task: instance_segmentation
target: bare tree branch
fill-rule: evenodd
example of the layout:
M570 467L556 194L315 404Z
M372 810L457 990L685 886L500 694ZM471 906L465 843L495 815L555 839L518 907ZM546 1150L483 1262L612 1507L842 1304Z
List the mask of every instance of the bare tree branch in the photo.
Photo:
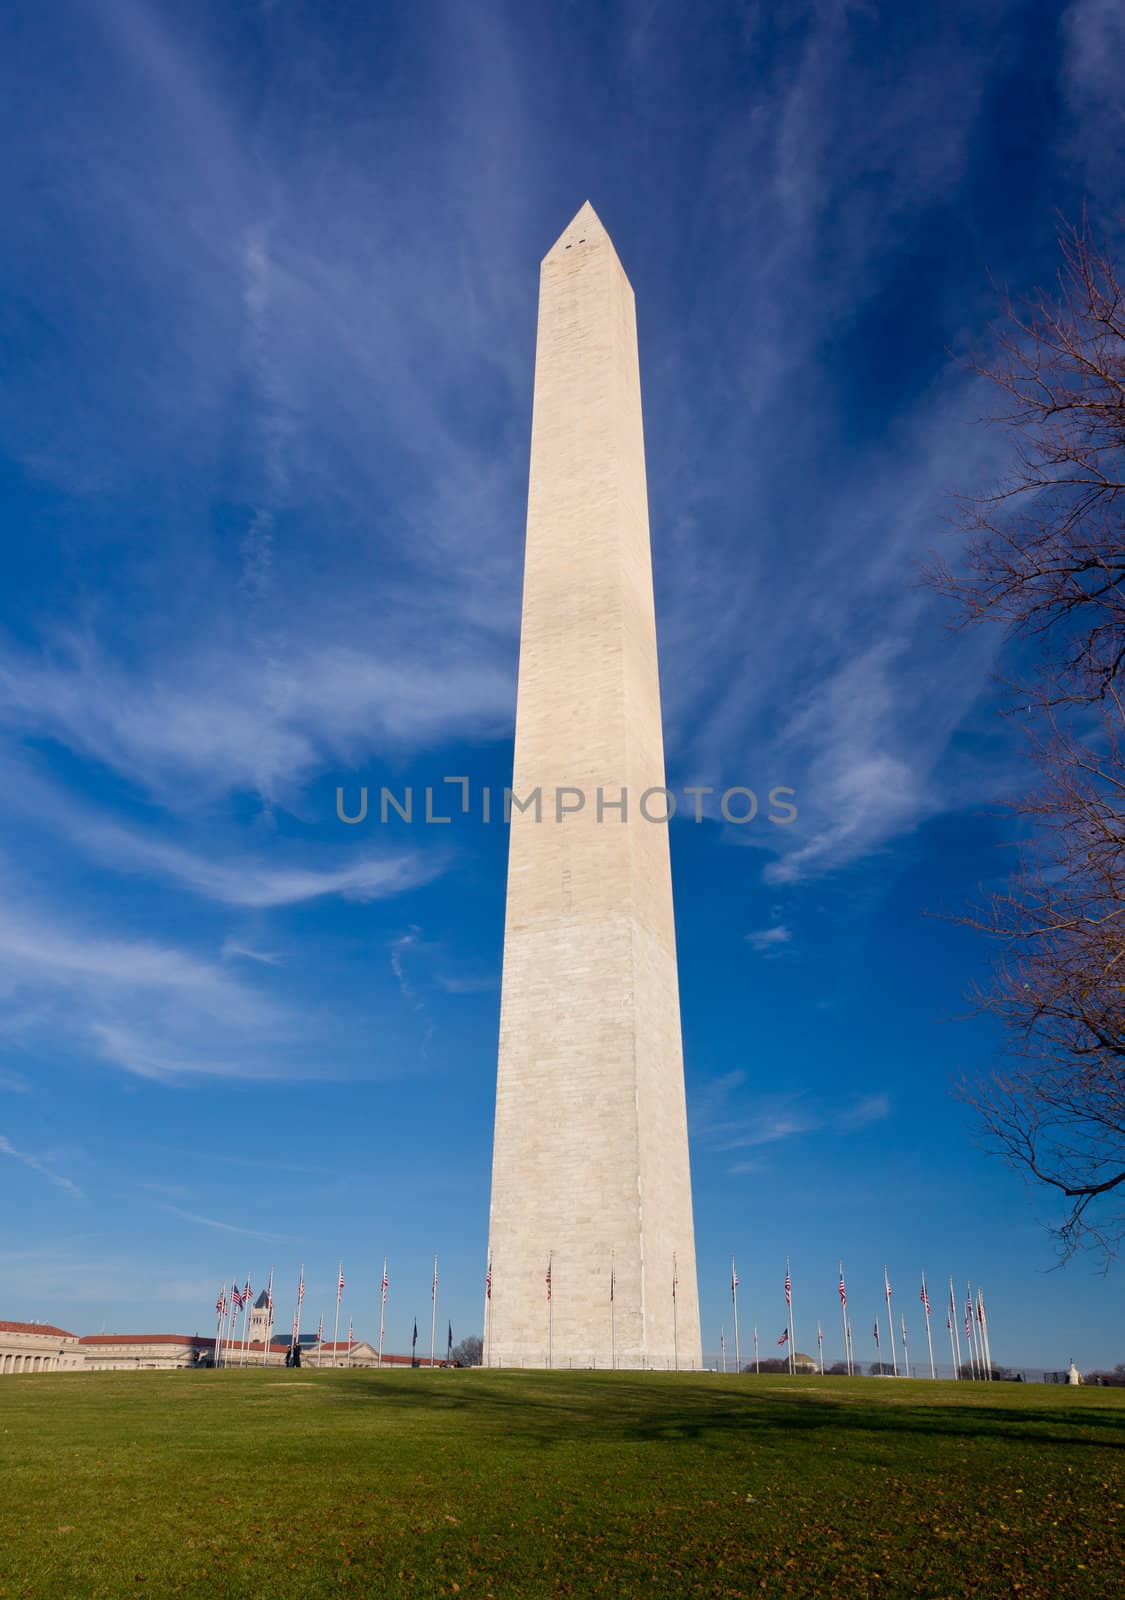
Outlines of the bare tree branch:
M1017 692L1034 784L1006 807L1019 845L1016 864L1004 888L958 919L983 932L998 949L990 983L973 994L977 1007L1002 1023L1012 1065L959 1092L975 1111L985 1146L1070 1203L1054 1232L1064 1260L1082 1247L1099 1251L1108 1266L1125 1238L1125 1208L1119 1200L1125 1181L1125 600L1125 302L1115 262L1093 239L1085 219L1079 228L1063 230L1057 290L1018 307L1006 298L996 360L970 363L1012 402L997 418L1015 447L1015 470L994 492L961 503L961 527L969 538L963 567L940 563L926 576L932 586L955 602L959 627L991 620L1036 645L1030 670L1010 688Z

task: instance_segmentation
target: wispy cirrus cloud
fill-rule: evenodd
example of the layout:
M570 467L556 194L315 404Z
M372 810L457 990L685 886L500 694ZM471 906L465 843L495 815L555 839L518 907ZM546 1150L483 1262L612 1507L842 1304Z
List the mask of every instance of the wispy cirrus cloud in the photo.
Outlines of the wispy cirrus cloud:
M458 731L494 735L510 718L513 701L511 678L495 663L467 659L454 640L437 643L422 663L406 646L398 656L392 643L386 660L345 645L302 645L283 661L183 643L178 659L143 677L113 661L101 647L71 635L47 661L0 644L0 724L17 734L51 737L141 786L175 812L222 794L247 790L272 798L295 795L325 765L369 759L386 745L414 747Z
M692 1138L701 1139L709 1149L722 1153L766 1147L810 1135L843 1136L859 1132L891 1115L890 1096L878 1093L835 1104L811 1093L767 1096L744 1092L747 1075L740 1069L711 1080L696 1091L691 1106ZM760 1163L755 1158L729 1170L756 1171Z
M55 1171L35 1155L14 1147L6 1137L0 1135L0 1154L9 1156L57 1187L62 1189L77 1199L85 1199L84 1193L71 1179Z
M851 1131L864 1128L872 1124L886 1119L891 1113L890 1097L884 1093L877 1093L861 1097L852 1105L837 1114L836 1125L841 1131Z
M95 924L62 923L48 909L10 900L0 911L0 956L11 1001L27 1005L28 1021L20 1040L23 1048L63 1044L68 1055L106 1061L133 1074L155 1080L182 1082L203 1076L270 1080L335 1075L315 1047L316 1025L261 985L250 985L221 964L170 942L117 937Z
M391 897L438 877L446 861L438 852L403 851L348 860L344 866L320 867L243 856L227 859L190 850L157 835L92 817L82 818L72 815L68 837L87 854L120 872L145 874L172 881L200 895L229 906L262 910L336 895L349 900L368 901ZM57 811L51 817L57 827L59 818Z
M201 1215L175 1206L165 1204L160 1208L181 1220L217 1231L236 1234L274 1242L288 1242L288 1236L258 1230Z
M274 967L284 965L284 957L278 953L256 949L229 936L223 943L221 954L224 959L244 958L263 965Z

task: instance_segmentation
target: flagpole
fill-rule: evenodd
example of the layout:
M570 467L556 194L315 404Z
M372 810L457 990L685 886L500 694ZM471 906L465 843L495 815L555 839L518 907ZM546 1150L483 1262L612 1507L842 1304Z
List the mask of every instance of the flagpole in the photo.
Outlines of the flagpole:
M824 1376L823 1334L820 1321L818 1319L818 1339L819 1355L820 1375Z
M960 1368L962 1364L958 1322L958 1310L952 1276L950 1274L949 1281L951 1330L955 1346L955 1363L954 1376L956 1380L960 1381L962 1376Z
M889 1335L892 1353L893 1376L897 1377L898 1373L893 1324L893 1317L891 1307L891 1289L889 1283L889 1275L885 1264L884 1268L886 1301Z
M232 1288L229 1311L225 1333L224 1365L230 1365L234 1340L234 1329L236 1320L235 1301L235 1294L237 1290L237 1279L232 1280Z
M759 1349L758 1330L756 1324L753 1331L755 1362L755 1372L760 1374L759 1357Z
M339 1259L336 1307L334 1330L332 1361L333 1368L337 1363L337 1351L339 1322L343 1283L342 1258Z
M248 1271L246 1278L246 1286L243 1300L244 1318L243 1339L239 1362L240 1367L245 1364L248 1345L249 1323L251 1296L251 1279Z
M971 1282L967 1281L966 1300L967 1339L972 1352L974 1376L979 1381L983 1381L983 1363L979 1360L978 1351L978 1343L976 1334L975 1299L972 1291Z
M610 1304L611 1336L611 1370L616 1370L615 1308L615 1251L611 1250Z
M220 1319L220 1330L216 1366L221 1366L225 1364L225 1341L226 1327L229 1308L226 1291L226 1283L224 1280L222 1299L222 1305Z
M986 1381L992 1381L992 1366L982 1292L978 1285L977 1296L977 1319L985 1362Z
M795 1321L792 1300L791 1285L790 1260L787 1254L786 1289L786 1294L788 1313L789 1341L790 1345L789 1356L789 1367L791 1373L795 1373L795 1355L796 1351L795 1330Z
M969 1282L965 1287L965 1344L968 1344L968 1361L974 1382L978 1379L979 1369L976 1363L976 1340L973 1336L973 1325L976 1319L973 1315L973 1285Z
M907 1332L904 1312L900 1314L904 1361L905 1374L909 1379L910 1373L907 1337Z
M485 1341L484 1362L487 1367L491 1368L491 1343L492 1321L491 1303L492 1293L492 1264L491 1249L489 1252L486 1273Z
M738 1279L735 1264L735 1258L732 1253L732 1276L731 1280L732 1290L733 1318L735 1349L736 1373L741 1373L739 1333L737 1298Z
M955 1308L951 1308L947 1313L947 1327L950 1335L951 1353L951 1359L953 1363L953 1376L955 1380L959 1379L959 1355L954 1346L955 1319Z
M322 1364L323 1326L323 1314L321 1314L318 1327L317 1366L318 1370Z
M722 1374L726 1375L726 1356L725 1333L725 1325L721 1325L720 1342Z
M547 1292L548 1336L548 1368L553 1368L553 1252L549 1252L549 1258L546 1282Z
M677 1312L677 1272L676 1255L673 1251L672 1298L673 1321L674 1365L674 1370L678 1371L678 1335Z
M934 1360L930 1317L931 1315L924 1271L922 1277L922 1295L924 1307L929 1359L931 1370L931 1378L936 1380L936 1370Z
M438 1280L438 1255L435 1251L434 1262L434 1270L432 1284L431 1346L431 1371L434 1365L436 1332L436 1292Z
M295 1349L299 1349L300 1324L301 1320L302 1305L304 1294L303 1271L303 1262L300 1267L297 1306L294 1320L293 1337L293 1345Z
M991 1380L992 1365L988 1325L987 1312L984 1301L983 1290L978 1289L978 1293L981 1312L981 1325L984 1337L986 1356L990 1378Z
M267 1314L265 1331L263 1339L262 1366L266 1365L268 1353L272 1340L273 1316L273 1308L272 1285L274 1273L274 1268L271 1264L267 1290Z
M387 1257L385 1254L384 1261L383 1276L381 1286L381 1301L378 1348L378 1364L381 1368L384 1333L385 1309L388 1283L387 1268Z
M222 1363L224 1367L229 1366L230 1342L230 1326L234 1311L234 1293L235 1287L232 1282L231 1294L228 1301L224 1327Z
M217 1317L217 1324L215 1345L213 1355L213 1366L216 1370L219 1365L222 1319L225 1311L226 1295L226 1286L224 1281L216 1307Z
M852 1375L852 1366L850 1352L850 1344L848 1333L846 1306L846 1289L842 1261L839 1264L839 1290L844 1338L845 1365L849 1376Z

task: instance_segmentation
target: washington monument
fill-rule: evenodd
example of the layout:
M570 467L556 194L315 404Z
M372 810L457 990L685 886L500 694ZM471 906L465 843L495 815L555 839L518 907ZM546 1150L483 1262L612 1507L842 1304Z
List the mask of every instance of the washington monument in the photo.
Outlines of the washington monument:
M668 833L662 795L665 779L634 296L608 234L587 202L543 260L541 267L501 1008L484 1359L490 1365L699 1368L701 1352Z

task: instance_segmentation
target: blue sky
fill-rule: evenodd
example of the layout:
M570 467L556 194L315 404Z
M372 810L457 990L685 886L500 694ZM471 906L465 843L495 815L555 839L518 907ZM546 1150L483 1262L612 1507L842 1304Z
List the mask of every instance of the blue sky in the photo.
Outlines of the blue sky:
M974 936L923 913L956 908L1004 869L1004 826L988 808L1021 782L1021 752L995 714L996 636L951 636L916 567L949 539L950 490L988 486L1004 468L1004 439L976 422L995 402L957 360L996 315L990 274L1019 292L1052 274L1054 217L1088 203L1107 226L1120 193L1125 35L1111 0L1042 5L431 4L61 4L11 10L0 78L4 370L0 401L0 1194L5 1313L76 1329L207 1330L219 1281L275 1265L282 1308L305 1260L310 1318L329 1311L339 1254L359 1332L372 1335L383 1251L392 1259L387 1345L406 1349L413 1316L428 1321L431 1252L442 1252L439 1318L459 1337L481 1327L506 846L502 825L339 824L336 788L510 779L538 261L586 197L608 227L637 293L669 781L797 790L797 826L675 822L672 837L704 1343L715 1349L736 1250L742 1326L780 1332L785 1254L792 1256L800 1346L837 1329L836 1260L845 1259L857 1337L877 1313L885 1260L918 1348L917 1273L985 1284L997 1360L1055 1366L1121 1361L1122 1283L1084 1260L1052 1273L1048 1200L978 1153L949 1083L994 1061L999 1041L962 1001L983 957Z

